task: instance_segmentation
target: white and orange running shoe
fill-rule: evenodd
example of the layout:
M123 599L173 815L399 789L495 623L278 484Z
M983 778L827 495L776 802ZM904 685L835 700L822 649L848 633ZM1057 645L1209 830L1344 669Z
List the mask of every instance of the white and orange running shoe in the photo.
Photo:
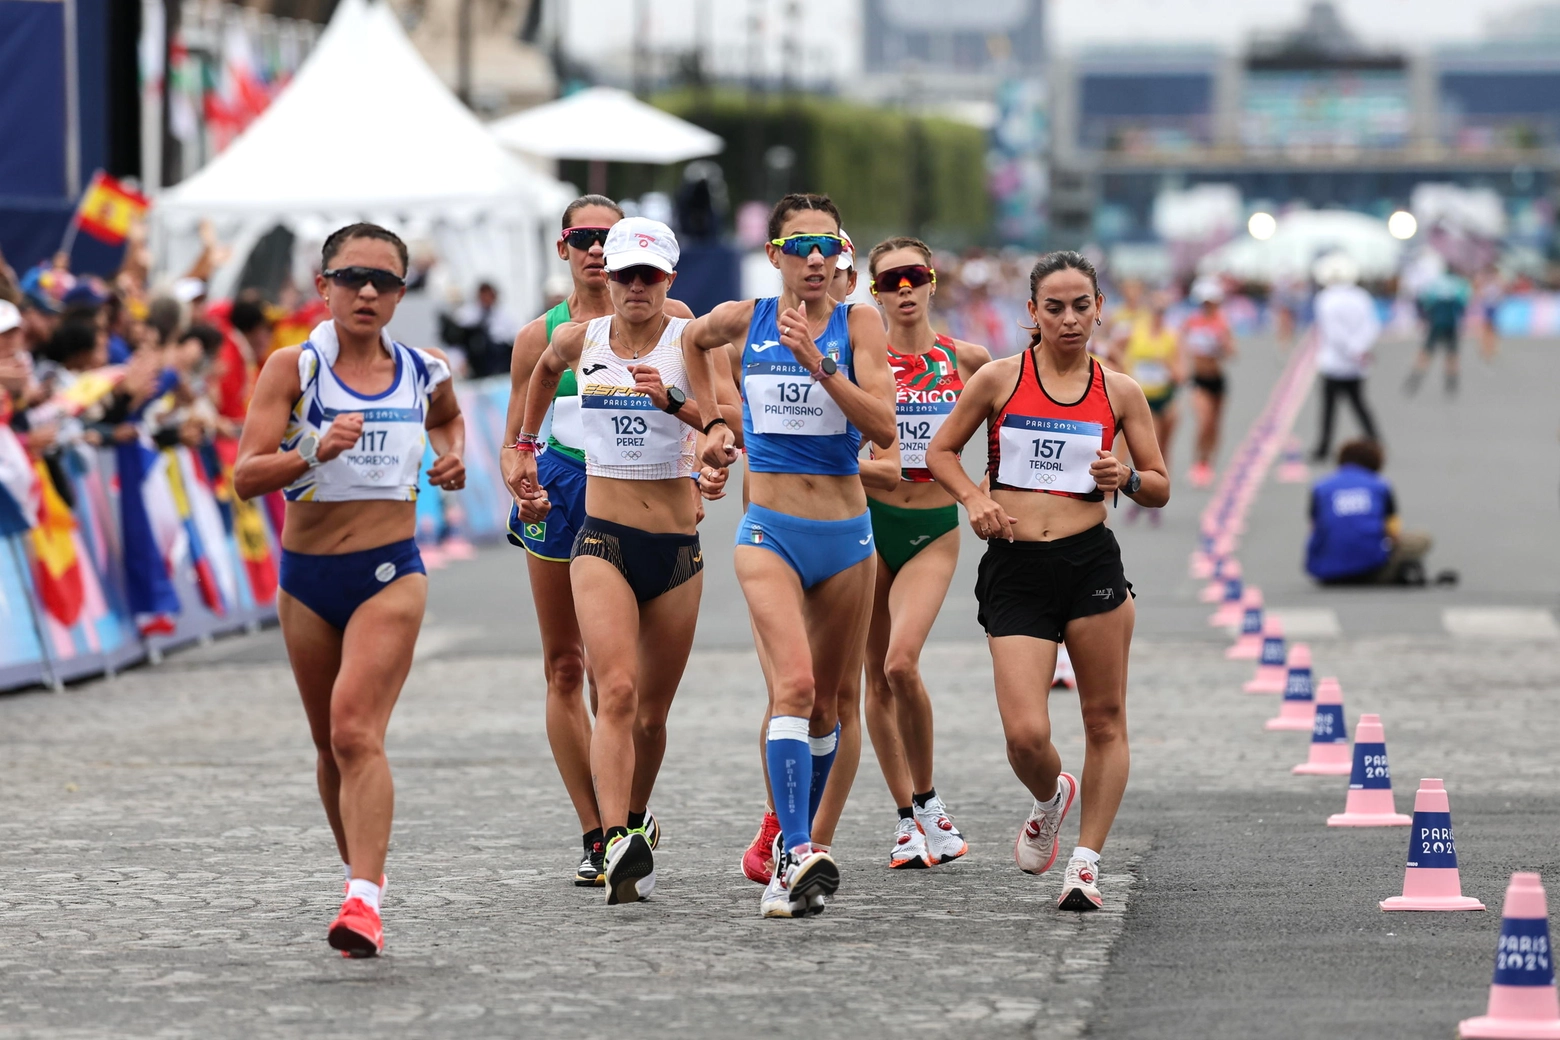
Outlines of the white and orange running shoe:
M1075 798L1077 791L1077 781L1070 773L1062 772L1058 778L1059 808L1047 811L1036 799L1029 816L1020 831L1014 847L1014 856L1017 866L1026 873L1041 875L1053 866L1059 851L1059 837L1061 825Z
M945 805L939 796L933 795L925 805L914 809L914 815L924 834L931 864L936 865L950 862L965 855L968 850L967 841L951 821Z
M1080 858L1073 858L1068 863L1062 893L1057 904L1058 910L1079 911L1091 911L1102 907L1102 898L1097 885L1099 865Z
M359 897L350 897L345 900L336 918L329 927L328 940L331 947L340 951L344 957L359 958L377 957L382 951L384 945L383 928L379 912Z
M891 849L889 867L893 869L925 869L935 862L931 857L928 847L926 836L917 820L913 818L902 818L898 821L893 845Z

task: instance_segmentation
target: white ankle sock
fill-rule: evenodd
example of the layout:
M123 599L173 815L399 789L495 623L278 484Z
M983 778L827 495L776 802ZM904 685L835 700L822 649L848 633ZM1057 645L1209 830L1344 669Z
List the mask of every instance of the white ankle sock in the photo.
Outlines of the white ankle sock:
M1053 798L1047 801L1041 801L1037 799L1037 803L1043 810L1052 811L1059 809L1062 805L1063 792L1058 782L1057 791Z
M1090 866L1097 866L1100 859L1100 854L1093 850L1082 846L1078 846L1073 850L1070 859L1081 859L1087 861Z
M347 898L357 898L361 899L377 912L380 908L381 891L380 886L367 880L354 878L349 883Z
M347 863L343 863L342 866L344 878L345 881L350 882L353 876L351 866Z

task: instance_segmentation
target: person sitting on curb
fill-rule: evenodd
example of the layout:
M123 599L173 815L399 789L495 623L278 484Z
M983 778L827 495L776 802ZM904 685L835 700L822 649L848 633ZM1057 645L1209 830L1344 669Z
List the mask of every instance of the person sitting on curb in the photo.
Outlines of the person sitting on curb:
M1305 570L1321 584L1418 585L1426 584L1424 560L1433 542L1427 533L1402 530L1391 485L1379 475L1385 457L1378 442L1360 437L1340 447L1338 470L1314 484L1310 500L1311 529L1306 552ZM1437 583L1455 583L1455 572L1446 571L1437 576Z

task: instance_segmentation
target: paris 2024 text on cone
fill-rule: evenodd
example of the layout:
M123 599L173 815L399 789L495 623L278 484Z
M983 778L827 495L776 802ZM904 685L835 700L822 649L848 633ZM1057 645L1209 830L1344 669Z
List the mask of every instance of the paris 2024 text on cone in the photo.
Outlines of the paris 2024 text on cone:
M1303 775L1346 775L1352 771L1349 738L1343 708L1341 686L1335 677L1322 677L1316 687L1311 741L1307 760L1292 768L1293 773Z
M1264 622L1263 637L1258 664L1254 677L1243 686L1244 692L1255 694L1275 694L1284 692L1287 676L1285 641L1281 621L1275 617L1268 617Z
M1509 1040L1560 1040L1560 1004L1555 985L1545 894L1539 873L1514 873L1506 891L1501 932L1498 944L1486 1015L1459 1022L1460 1038L1505 1038Z
M1226 581L1226 595L1217 608L1208 618L1209 627L1227 628L1233 626L1245 626L1249 611L1256 610L1255 616L1251 619L1256 632L1260 632L1261 616L1263 603L1261 590L1244 582L1237 576Z
M1279 730L1310 731L1314 728L1315 704L1313 697L1312 660L1310 649L1306 644L1296 643L1290 647L1282 699L1279 714L1265 723L1265 730Z
M1237 660L1256 660L1260 657L1266 622L1264 613L1262 592L1247 585L1242 604L1243 615L1239 621L1240 629L1236 642L1225 651L1226 659Z
M1447 792L1441 779L1423 778L1416 794L1402 894L1379 902L1384 911L1410 910L1420 911L1484 910L1485 906L1476 899L1462 895Z
M1345 811L1328 817L1328 826L1363 827L1410 825L1410 817L1396 812L1391 785L1383 727L1378 714L1363 714L1357 725L1353 750L1353 762Z

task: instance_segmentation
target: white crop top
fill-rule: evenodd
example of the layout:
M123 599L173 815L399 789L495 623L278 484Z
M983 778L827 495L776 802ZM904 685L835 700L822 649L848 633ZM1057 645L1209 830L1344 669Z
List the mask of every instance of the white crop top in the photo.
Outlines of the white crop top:
M582 435L587 475L636 480L655 480L688 477L695 471L696 432L679 418L656 407L647 395L636 390L629 366L646 365L656 368L665 387L677 387L692 400L681 349L681 335L689 319L670 318L660 339L652 349L639 359L622 359L612 351L609 340L613 317L609 315L588 322L577 370Z
M434 389L451 377L447 363L431 354L396 343L382 331L382 346L396 361L395 377L389 389L374 395L359 394L336 377L332 368L340 350L333 319L318 324L300 350L298 364L302 392L293 409L280 449L293 450L307 431L322 435L339 413L361 413L364 419L362 435L357 443L337 457L310 469L283 491L287 501L416 500L418 479L426 444L427 403Z

